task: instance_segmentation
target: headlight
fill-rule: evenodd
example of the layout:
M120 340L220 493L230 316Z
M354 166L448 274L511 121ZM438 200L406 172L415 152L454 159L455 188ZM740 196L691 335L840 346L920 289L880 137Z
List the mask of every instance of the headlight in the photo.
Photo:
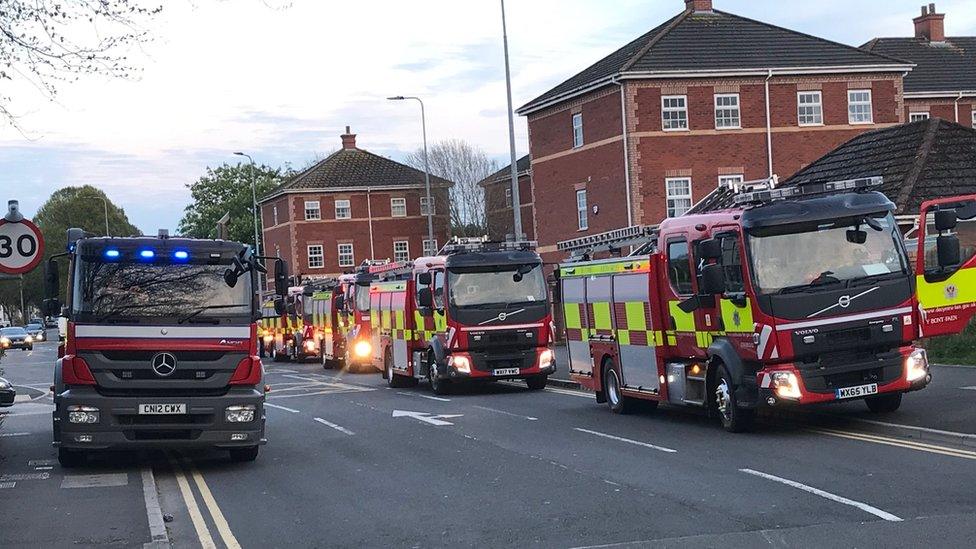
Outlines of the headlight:
M0 390L9 390L12 388L12 384L6 380L0 379Z
M907 381L914 382L924 378L928 375L928 365L927 354L924 349L915 349L905 360L905 369Z
M305 347L307 351L314 351L316 346L316 344L314 340L306 340L304 344Z
M5 347L10 345L11 341L9 338L5 337L0 337L0 345L6 346Z
M799 384L795 375L791 372L785 372L781 371L772 373L771 378L771 387L773 387L777 396L781 398L798 400L802 396L799 388Z
M554 353L552 349L545 349L540 355L539 361L539 365L540 369L545 369L553 365L555 358Z
M363 341L361 340L356 343L354 347L354 352L356 356L361 357L366 357L370 355L371 351L371 344L367 341Z
M271 343L273 340L273 336L269 334L266 334L263 338L265 344Z
M232 423L246 423L254 420L256 407L253 405L232 405L225 408L225 421Z
M33 342L33 338L29 335L25 336L24 340L26 343L30 343Z
M96 407L80 405L72 405L67 408L69 422L76 424L94 424L99 422L99 409Z
M453 366L458 372L465 373L470 373L470 361L467 356L457 355L452 355L449 359L449 366Z
M44 334L42 333L38 333L35 337L36 340L39 341L43 341L44 339Z

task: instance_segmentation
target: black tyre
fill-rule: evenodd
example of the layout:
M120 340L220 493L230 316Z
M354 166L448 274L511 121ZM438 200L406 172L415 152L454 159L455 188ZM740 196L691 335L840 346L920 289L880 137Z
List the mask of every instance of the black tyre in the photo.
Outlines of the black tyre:
M896 411L901 405L903 394L901 393L894 394L888 394L869 397L865 399L865 403L870 411L876 413L890 413Z
M607 403L609 408L612 413L621 414L626 414L631 413L634 409L634 403L633 399L623 396L621 390L622 384L612 359L605 360L603 371L603 389L606 395Z
M231 460L235 462L251 462L255 461L259 453L259 446L250 446L252 447L238 448L233 448L229 450Z
M734 433L744 432L750 430L754 424L755 410L739 408L735 393L735 386L726 366L722 363L719 368L715 382L714 405L722 425L726 431Z
M548 376L544 375L529 377L525 379L527 387L533 391L544 390L547 384Z
M85 464L86 460L86 455L81 451L59 447L58 450L58 461L62 468L72 468L79 467Z
M430 366L428 370L428 382L430 383L431 389L436 395L445 395L450 393L451 386L450 381L439 378L437 375L435 359L432 355L430 358Z

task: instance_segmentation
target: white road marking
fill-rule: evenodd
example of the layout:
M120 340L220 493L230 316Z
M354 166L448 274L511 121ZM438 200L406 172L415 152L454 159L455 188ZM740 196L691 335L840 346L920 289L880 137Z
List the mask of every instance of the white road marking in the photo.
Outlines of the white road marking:
M976 386L967 386L965 387L960 387L960 389L965 390L971 390L976 391Z
M317 417L313 419L315 421L332 428L342 433L349 435L354 435L354 432L334 423L328 421Z
M537 421L538 418L530 416L526 416L502 410L481 406L476 405L472 407L484 410L514 417L525 419L531 421Z
M441 414L435 415L430 413L395 410L391 413L393 418L404 417L409 417L434 426L444 426L455 425L452 423L445 420L464 416L461 414Z
M26 394L17 394L14 399L15 404L16 403L23 402L28 402L32 400L30 396Z
M0 475L0 482L13 481L40 480L46 480L50 478L50 473L46 472L41 473L13 474L8 474Z
M612 435L581 428L573 428L577 431L605 438L657 450L668 453L676 453L677 450L661 446L651 444L639 441Z
M34 468L36 470L42 471L47 470L52 470L53 468L53 466L39 466Z
M151 543L165 546L169 546L170 544L158 498L157 488L154 476L151 468L147 466L142 468L141 473L144 497L149 528L151 536Z
M268 407L283 410L292 413L299 413L299 410L294 409L270 403L265 402L265 407Z
M13 488L16 486L16 482L0 482L0 489L8 489Z
M769 480L781 483L791 487L799 489L835 502L855 507L880 518L887 521L901 521L904 520L894 515L864 503L856 501L821 490L798 482L747 468L738 469L745 473Z
M951 431L929 428L900 424L879 421L861 418L848 418L852 421L873 425L903 429L926 433L956 437L976 442L976 434Z
M573 396L591 399L593 398L593 394L588 392L577 391L565 389L557 388L546 388L545 391L555 393Z
M32 434L28 432L16 432L14 433L0 433L0 437L7 437L26 436Z
M58 461L51 459L47 459L43 460L30 460L27 465L30 467L47 466L51 466L55 465Z
M203 549L216 549L216 545L214 542L209 530L196 502L189 484L183 471L174 458L170 457L170 461L172 465L180 491L185 503L196 533Z
M443 402L450 402L451 399L433 396L415 393L406 392L402 392L398 391L397 394L401 395L408 396L423 398L430 400L433 400Z
M290 374L299 373L295 370L274 368L276 369L270 369L266 370L266 374L279 374L292 373Z
M209 511L222 540L228 549L241 549L241 546L232 532L224 516L203 477L194 465L188 460L184 458L184 462L190 470L198 488Z
M128 484L128 477L127 473L107 473L105 474L75 475L67 475L63 477L60 487L64 489L106 487L125 486Z

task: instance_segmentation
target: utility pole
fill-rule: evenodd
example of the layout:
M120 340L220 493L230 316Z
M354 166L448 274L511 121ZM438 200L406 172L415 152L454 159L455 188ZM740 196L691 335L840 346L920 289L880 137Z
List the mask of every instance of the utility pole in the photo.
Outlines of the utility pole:
M415 100L420 103L421 111L423 141L424 161L425 185L427 204L427 213L428 235L429 240L433 249L432 254L437 254L433 228L433 218L434 204L431 196L430 177L428 158L426 128L424 102L418 97L393 96L388 98L388 100L400 101L405 100Z
M235 152L234 155L246 157L249 161L249 173L251 182L252 198L253 229L254 231L254 255L260 255L258 217L258 208L256 196L256 188L255 165L252 157L246 153L240 152Z
M515 140L514 119L511 85L507 31L504 0L500 0L501 4L506 83L510 149L510 158L511 164L510 168L512 195L512 203L514 215L514 235L516 240L521 239L523 235L520 202L520 198Z

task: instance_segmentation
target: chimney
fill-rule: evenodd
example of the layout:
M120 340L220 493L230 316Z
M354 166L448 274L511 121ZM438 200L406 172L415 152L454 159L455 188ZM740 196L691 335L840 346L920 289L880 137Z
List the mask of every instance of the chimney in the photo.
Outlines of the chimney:
M356 134L351 134L349 125L345 129L345 134L341 135L342 145L342 149L349 150L356 149Z
M945 42L944 21L945 15L936 13L936 8L934 3L930 3L927 8L923 5L921 8L921 15L913 20L915 28L915 38L923 38L934 43L940 43Z
M690 10L694 13L704 12L709 13L713 11L712 0L685 0L685 6L686 10Z

